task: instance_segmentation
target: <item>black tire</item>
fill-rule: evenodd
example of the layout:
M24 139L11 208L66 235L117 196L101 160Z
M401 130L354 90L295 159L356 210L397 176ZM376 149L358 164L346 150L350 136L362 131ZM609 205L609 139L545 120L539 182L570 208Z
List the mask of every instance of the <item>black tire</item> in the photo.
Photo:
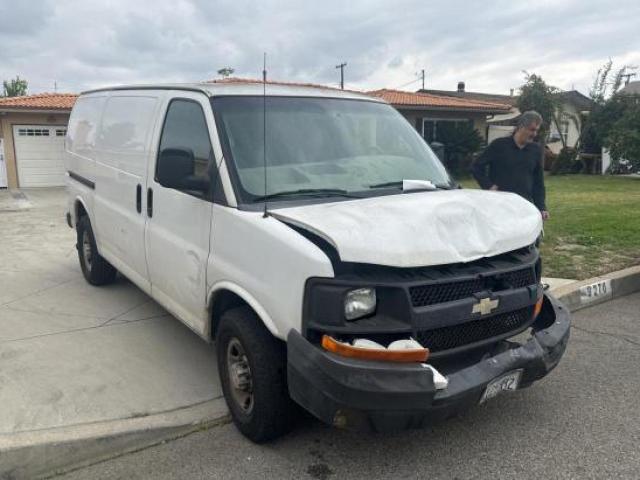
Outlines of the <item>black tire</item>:
M77 246L79 261L83 275L89 284L97 286L104 285L114 282L117 272L117 270L106 260L98 253L95 239L88 216L82 216L77 224Z
M216 337L216 344L218 367L224 394L234 423L244 436L256 443L262 443L275 439L291 430L300 408L289 398L287 382L286 347L283 342L272 336L254 312L249 307L239 307L227 311L222 315ZM242 404L238 400L239 390L233 384L232 374L229 365L233 350L237 347L238 343L242 346L249 370L251 402Z

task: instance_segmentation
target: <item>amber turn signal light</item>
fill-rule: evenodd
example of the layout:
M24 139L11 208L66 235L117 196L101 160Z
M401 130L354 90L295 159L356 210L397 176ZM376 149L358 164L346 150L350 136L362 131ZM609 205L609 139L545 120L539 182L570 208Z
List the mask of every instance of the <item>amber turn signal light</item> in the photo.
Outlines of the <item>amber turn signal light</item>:
M396 362L425 362L430 354L428 348L395 350L364 348L356 347L337 341L332 337L327 335L323 335L322 340L322 347L328 351L344 357L366 360L370 360Z
M541 311L544 299L544 297L543 297L537 301L534 308L534 312L533 317L534 319L537 318L537 317Z

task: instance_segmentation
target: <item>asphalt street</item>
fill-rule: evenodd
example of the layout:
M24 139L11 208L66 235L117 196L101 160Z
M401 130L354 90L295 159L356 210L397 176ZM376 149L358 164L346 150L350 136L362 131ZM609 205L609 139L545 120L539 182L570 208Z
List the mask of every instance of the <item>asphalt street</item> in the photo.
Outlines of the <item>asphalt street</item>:
M640 368L640 292L574 314L571 340L563 361L548 377L528 389L500 396L462 416L431 428L392 435L364 435L336 430L311 419L304 420L290 435L270 445L257 446L244 439L230 423L71 472L55 479L202 479L241 478L245 479L306 478L322 480L372 478L451 478L464 479L497 478L638 478L640 474Z

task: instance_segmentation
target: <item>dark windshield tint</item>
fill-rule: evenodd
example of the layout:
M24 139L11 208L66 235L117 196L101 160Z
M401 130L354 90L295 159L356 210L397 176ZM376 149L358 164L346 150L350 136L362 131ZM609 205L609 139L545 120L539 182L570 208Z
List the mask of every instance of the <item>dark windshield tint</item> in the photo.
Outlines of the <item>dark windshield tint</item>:
M280 97L221 97L211 100L222 140L239 185L237 189L242 201L251 202L254 198L265 195L264 178L265 146L267 170L267 195L303 189L334 189L349 192L371 191L369 186L405 179L423 179L438 184L449 184L449 178L443 166L417 133L395 109L388 105L375 102L320 98ZM263 101L266 101L266 140L265 135Z

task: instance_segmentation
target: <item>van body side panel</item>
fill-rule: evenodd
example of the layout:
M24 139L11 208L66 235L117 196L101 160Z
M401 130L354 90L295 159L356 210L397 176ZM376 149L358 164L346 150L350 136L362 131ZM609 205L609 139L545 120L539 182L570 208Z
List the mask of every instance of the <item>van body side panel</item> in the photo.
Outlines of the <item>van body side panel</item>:
M97 143L95 202L94 206L96 219L94 230L101 239L101 254L128 277L146 291L150 290L149 278L144 249L144 233L146 216L142 207L138 212L137 197L137 189L143 190L146 183L146 170L149 159L149 147L152 129L159 101L152 91L132 94L125 92L113 92L106 102Z
M80 201L94 226L94 190L77 180L78 176L95 183L95 142L98 132L102 112L107 96L102 94L83 95L76 101L69 121L65 143L65 152L64 156L65 168L67 172L66 183L68 195L68 210L71 215L73 227L77 224L76 211L76 203ZM96 240L99 250L101 247L101 240L96 234Z
M208 148L212 148L208 132L208 125L212 118L207 96L194 92L168 92L162 105L147 172L148 179L147 192L152 191L153 198L152 215L148 218L145 236L146 251L153 297L199 335L204 336L208 326L206 266L210 248L212 203L207 199L175 189L162 186L155 177L158 154L163 135L168 135L177 146L191 149L198 155L205 141L209 143ZM197 139L192 138L196 124L186 125L187 130L183 136L179 127L172 132L167 129L177 125L164 119L175 101L186 102L199 113L199 135Z
M212 246L207 275L210 287L210 294L227 283L237 285L239 291L250 292L255 304L259 304L267 317L265 324L276 337L285 340L289 330L294 329L300 332L305 283L309 277L334 277L332 265L324 253L316 246L289 227L270 216L264 217L262 212L248 212L214 204L212 220ZM254 308L260 316L261 310Z

